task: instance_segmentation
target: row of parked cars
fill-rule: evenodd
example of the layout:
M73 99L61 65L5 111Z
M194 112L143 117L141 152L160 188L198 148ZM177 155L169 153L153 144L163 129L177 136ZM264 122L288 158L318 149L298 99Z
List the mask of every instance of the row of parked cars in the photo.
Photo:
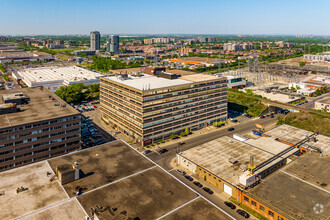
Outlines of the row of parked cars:
M195 181L192 180L194 180L191 176L187 175L186 176L186 172L180 169L178 169L175 171L182 175L187 179L189 180L189 181L193 181L193 182L193 184L200 188L201 188L206 192L210 194L213 194L213 191L210 189L206 187L202 187L204 186L200 183L201 182ZM249 218L250 216L246 211L239 209L237 211L238 215L239 214L246 218ZM233 203L226 201L225 200L225 205L226 205L232 209L236 209L236 207Z
M308 103L308 101L306 99L305 101L295 104L295 106L299 106L302 105L306 103Z
M241 215L246 218L249 218L250 216L246 211L239 209L237 209L237 213ZM236 209L236 207L233 203L226 201L225 200L224 204L232 209Z
M99 101L88 102L83 100L81 104L73 105L73 107L79 111L81 113L89 111L93 111L97 108L96 104L99 104Z
M103 144L104 142L103 140L98 133L97 129L95 127L94 123L92 122L92 118L88 117L82 116L81 127L81 131L83 148L91 147L97 145Z
M200 188L201 188L206 192L210 194L213 194L213 191L210 189L206 187L203 187L203 186L200 182L196 181L194 181L193 184L199 187ZM195 180L191 177L192 176L186 175L186 172L182 170L178 169L176 171L180 174L184 176L184 177L190 181L191 181Z

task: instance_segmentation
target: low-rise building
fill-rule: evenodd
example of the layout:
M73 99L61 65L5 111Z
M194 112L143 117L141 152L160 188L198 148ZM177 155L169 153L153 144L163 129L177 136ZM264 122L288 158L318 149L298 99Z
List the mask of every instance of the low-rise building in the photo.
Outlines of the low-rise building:
M33 88L26 88L1 91L2 101L1 108L0 121L0 171L6 170L70 152L80 148L80 123L81 119L80 113L48 90L42 87L35 87Z
M41 52L8 52L4 53L0 53L0 63L5 64L3 63L14 62L33 61L50 61L54 60L53 56L49 54Z
M315 101L315 106L314 108L318 110L322 110L325 111L330 112L330 97L326 97L328 98L325 98Z
M328 197L330 176L328 169L330 149L330 137L287 125L281 125L261 134L261 138L249 139L244 138L244 142L233 139L225 136L188 150L177 153L176 163L195 174L200 178L210 183L231 197L267 218L275 220L304 219L324 219L328 217L330 205Z
M28 87L42 86L54 91L58 90L62 86L66 86L79 83L83 83L84 85L97 84L99 83L99 79L102 75L101 73L93 71L88 70L77 66L73 66L61 67L54 66L52 67L45 67L24 69L17 72L17 74L13 75L16 79L21 79Z
M313 55L311 54L306 54L302 57L306 60L314 61L323 62L330 62L330 55L320 54Z
M230 88L237 89L241 89L245 87L246 87L246 83L247 83L245 79L241 77L235 76L226 76L227 78L227 84L228 82L227 87Z

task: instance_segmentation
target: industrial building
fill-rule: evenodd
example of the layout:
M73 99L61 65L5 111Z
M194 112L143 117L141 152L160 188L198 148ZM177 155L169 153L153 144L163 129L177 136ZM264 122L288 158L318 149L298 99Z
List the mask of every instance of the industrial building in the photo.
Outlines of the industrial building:
M322 110L328 112L330 112L330 97L326 97L328 98L325 98L315 101L315 106L314 108L318 110Z
M228 88L239 89L245 88L247 83L245 79L241 77L237 76L227 76L229 75L226 76L227 80L227 86Z
M180 219L185 218L189 219L207 217L226 220L235 219L207 201L200 195L192 190L138 152L132 147L120 140L79 151L0 173L0 178L7 181L0 181L0 205L2 209L0 216L1 220L14 219L50 219L54 220L73 219L96 219L100 220L115 219L157 219L166 216L166 219Z
M32 163L52 157L67 153L76 150L80 148L80 120L81 122L80 113L48 90L43 87L36 87L32 88L26 88L1 91L2 103L0 107L1 112L0 117L0 171L10 169L27 164Z
M72 66L60 67L55 66L51 67L43 67L24 69L19 71L12 76L17 80L21 79L27 86L31 87L42 86L47 88L52 91L56 91L62 86L66 86L79 83L83 83L84 85L97 84L99 83L99 79L102 75L101 73L93 71L88 70L84 68L76 66Z
M94 31L90 33L90 49L96 51L100 50L100 32L96 31Z
M105 77L101 77L100 84L100 97L102 118L114 127L120 131L136 140L139 144L144 146L169 138L171 134L177 134L183 131L187 128L191 129L210 125L215 121L224 121L227 117L227 89L226 78L200 74L185 75L179 78L177 74L163 72L158 76L144 75L136 71L130 75L126 74Z
M235 139L225 136L188 150L177 153L177 163L184 169L188 170L201 179L208 182L239 202L258 212L266 218L275 220L302 219L326 219L329 213L319 213L315 212L320 204L324 206L323 210L329 210L330 206L328 197L330 176L328 170L330 147L330 137L326 136L287 125L282 125L265 132L253 132L261 137L256 139L244 138L236 135Z
M310 54L306 54L302 57L306 60L321 62L330 62L330 55L322 54L318 54L314 55Z
M0 63L5 64L3 63L14 62L33 61L50 61L54 60L53 56L49 54L41 52L32 52L16 51L16 49L13 51L5 51L1 53L0 54Z

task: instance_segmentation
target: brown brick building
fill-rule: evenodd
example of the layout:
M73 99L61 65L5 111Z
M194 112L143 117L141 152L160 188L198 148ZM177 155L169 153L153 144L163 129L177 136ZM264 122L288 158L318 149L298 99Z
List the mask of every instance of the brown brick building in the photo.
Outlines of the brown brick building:
M38 161L76 150L80 148L81 132L81 115L73 108L48 90L42 87L33 87L11 90L1 91L0 96L3 104L3 96L8 104L8 97L20 96L21 103L16 105L17 111L11 112L4 111L0 116L0 172L9 169Z

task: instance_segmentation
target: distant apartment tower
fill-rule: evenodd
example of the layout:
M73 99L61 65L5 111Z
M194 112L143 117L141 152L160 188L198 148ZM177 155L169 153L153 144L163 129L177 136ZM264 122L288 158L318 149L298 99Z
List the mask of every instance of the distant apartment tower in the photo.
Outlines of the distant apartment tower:
M224 50L229 51L238 51L242 50L243 46L242 48L242 45L234 43L225 43L223 47Z
M210 125L217 121L225 121L227 118L227 79L224 77L218 77L210 75L197 74L187 75L178 78L178 74L160 72L158 76L148 75L143 75L140 73L135 73L131 75L123 74L116 76L101 77L100 82L100 98L102 118L112 126L134 140L139 144L143 146L152 144L162 140L170 138L171 134L179 134L187 128L196 129Z
M24 88L11 90L1 91L0 94L2 101L0 105L0 172L6 170L45 159L63 154L80 149L81 131L81 115L72 107L48 90L43 87L33 87L31 88Z
M243 44L243 50L252 50L252 45L250 44Z
M92 32L90 34L90 46L91 50L100 50L100 32L96 31Z
M117 35L111 35L110 40L110 51L108 52L115 54L119 54L119 36Z

